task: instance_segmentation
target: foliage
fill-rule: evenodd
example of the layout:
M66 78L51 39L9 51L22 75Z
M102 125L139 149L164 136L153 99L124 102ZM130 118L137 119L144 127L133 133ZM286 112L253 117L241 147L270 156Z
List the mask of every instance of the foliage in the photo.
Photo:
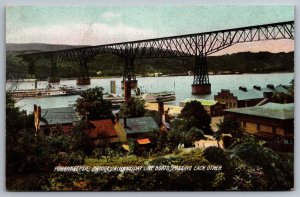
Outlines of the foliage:
M209 72L220 73L218 72L228 71L246 73L262 73L279 72L294 71L294 52L284 53L279 53L259 52L259 53L243 52L239 53L219 56L209 56L207 59L209 65L208 70ZM194 59L189 57L187 58L162 58L142 60L135 60L135 70L137 74L146 75L150 73L161 73L165 74L184 73L193 70ZM98 71L101 71L102 76L122 76L123 72L124 60L116 55L108 54L100 54L95 56L94 60L89 62L89 70L90 76L96 77ZM19 78L26 77L28 63L17 57L15 53L7 54L7 79ZM78 63L66 61L61 61L58 66L59 77L69 78L72 77L77 77L79 72ZM37 78L47 79L50 68L50 61L43 59L37 62L36 74Z
M272 96L271 101L277 103L293 103L294 101L294 80L290 81L291 85L288 89L287 93L281 92L274 92Z
M228 157L226 153L222 148L218 147L215 147L211 146L213 147L208 147L204 149L203 155L208 161L212 163L217 164L223 165L227 163L229 158Z
M229 119L224 119L223 121L218 124L217 123L218 131L221 133L231 134L234 138L239 138L243 137L245 132L243 128L242 128L240 123L236 121Z
M187 122L188 129L195 127L204 131L205 134L212 134L211 125L210 127L211 122L211 118L207 113L207 112L201 104L201 103L196 101L192 101L187 103L186 104L185 106L182 110L180 116L182 118Z
M125 103L121 105L120 110L120 114L121 118L127 118L131 117L131 118L135 117L139 117L144 116L144 115L146 111L145 106L145 102L143 99L135 97L131 97L128 101L127 105L126 103Z
M286 169L288 166L283 165L286 161L282 160L282 157L281 157L271 149L263 146L262 143L255 141L248 141L250 142L245 142L235 147L231 151L231 157L238 157L242 159L246 163L254 167L258 166L262 169L265 174L267 178L267 183L271 190L283 190L288 188L293 185L293 176L291 172L287 173ZM289 166L289 169L293 167Z
M113 117L112 110L112 105L110 101L107 101L103 99L103 88L101 87L97 87L93 88L90 88L80 94L80 96L76 101L76 108L80 115L84 117L87 116L88 120L95 120L112 118Z
M189 126L189 122L187 120L183 119L177 119L172 122L173 126L171 131L168 132L168 137L167 135L169 145L171 149L175 149L180 144L184 144L185 147L192 147L194 142L199 140L204 139L204 133L202 130L195 127L190 128Z

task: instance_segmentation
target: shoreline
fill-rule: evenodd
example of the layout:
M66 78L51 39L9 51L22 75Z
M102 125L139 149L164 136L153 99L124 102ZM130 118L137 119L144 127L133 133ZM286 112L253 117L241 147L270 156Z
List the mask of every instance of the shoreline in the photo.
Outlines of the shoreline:
M231 73L213 74L209 74L209 76L215 76L232 75L243 75L264 74L276 74L295 73L294 71L292 72L280 72L262 73ZM175 75L177 74L169 74L169 75L151 76L136 75L137 78L160 77L171 77L188 76L193 76L193 74L189 75L187 74L185 75L181 74ZM34 82L36 79L32 78L33 79L7 79L6 82ZM90 79L106 79L117 78L121 78L124 76L103 76L101 77L90 77ZM75 80L78 78L59 78L62 80ZM38 81L47 81L47 79L37 79Z

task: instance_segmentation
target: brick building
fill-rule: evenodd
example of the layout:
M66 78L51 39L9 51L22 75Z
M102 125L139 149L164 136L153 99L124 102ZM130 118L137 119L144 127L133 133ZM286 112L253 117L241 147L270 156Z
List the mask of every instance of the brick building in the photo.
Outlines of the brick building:
M223 89L214 96L214 100L217 101L222 104L225 104L226 108L226 109L237 108L245 107L249 107L262 104L268 102L269 98L270 99L274 92L278 92L287 93L288 91L289 86L280 85L275 87L274 85L270 84L268 84L265 88L261 88L261 87L256 85L252 87L254 88L253 89L249 89L243 86L240 86L238 90L231 90Z

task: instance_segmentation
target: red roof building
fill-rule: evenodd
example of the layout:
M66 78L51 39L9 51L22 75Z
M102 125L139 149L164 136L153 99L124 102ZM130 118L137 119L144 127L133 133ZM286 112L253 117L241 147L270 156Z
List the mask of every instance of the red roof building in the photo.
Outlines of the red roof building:
M106 119L104 120L100 120L88 121L91 123L91 127L88 131L88 134L90 137L95 139L103 137L108 137L112 143L118 141L118 136L113 123L111 119Z

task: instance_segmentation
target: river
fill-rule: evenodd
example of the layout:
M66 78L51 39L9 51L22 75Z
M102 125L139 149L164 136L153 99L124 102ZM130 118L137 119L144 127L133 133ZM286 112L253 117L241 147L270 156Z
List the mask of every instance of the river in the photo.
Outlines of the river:
M255 84L264 87L268 84L273 84L276 86L281 84L285 85L289 85L291 81L294 77L294 73L274 73L270 74L247 74L225 75L211 75L210 80L212 93L209 95L196 96L191 94L191 85L193 81L193 76L151 77L137 77L139 87L143 90L149 92L171 91L175 91L176 97L176 101L169 103L172 104L178 105L178 103L186 98L198 98L213 99L214 95L222 89L238 89L239 86L245 86L248 88L252 88ZM50 97L44 98L24 98L17 102L16 105L30 113L33 109L33 105L36 104L44 108L66 107L71 102L75 102L79 95L73 95L71 96ZM103 78L101 79L91 79L91 84L83 86L76 86L76 80L62 80L57 86L65 85L79 87L83 89L99 86L103 87L105 92L110 92L110 81L115 79L117 87L116 90L118 95L122 93L121 86L121 78ZM20 82L17 87L19 89L34 89L34 82ZM38 88L44 88L48 85L47 81L38 81ZM6 88L10 87L12 83L8 82Z

